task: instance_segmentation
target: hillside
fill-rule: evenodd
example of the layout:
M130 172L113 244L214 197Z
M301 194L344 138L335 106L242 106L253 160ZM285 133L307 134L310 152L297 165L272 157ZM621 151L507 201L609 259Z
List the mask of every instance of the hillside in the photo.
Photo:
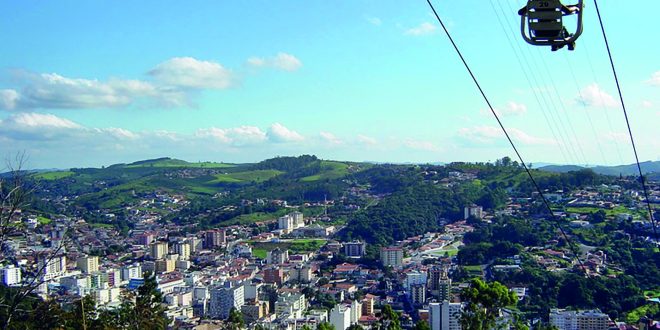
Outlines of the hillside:
M598 174L616 176L622 175L626 176L633 175L633 176L638 175L638 169L636 164L632 164L628 165L608 166L602 166L588 167ZM539 168L540 170L561 173L572 171L588 168L574 165L548 165ZM648 161L640 163L643 174L654 173L660 173L660 161Z

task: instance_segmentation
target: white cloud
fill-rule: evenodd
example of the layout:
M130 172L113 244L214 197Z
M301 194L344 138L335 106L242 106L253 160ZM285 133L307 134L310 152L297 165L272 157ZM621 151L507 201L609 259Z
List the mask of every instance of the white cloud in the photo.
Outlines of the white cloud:
M336 145L342 144L344 142L343 141L331 133L322 131L319 134L322 139L328 143Z
M459 136L465 138L470 141L482 144L491 144L496 142L496 141L505 139L505 135L500 128L492 126L475 126L477 127L461 128L458 132ZM555 140L543 138L533 136L519 129L513 128L509 128L508 131L515 143L518 142L527 145L555 145Z
M593 84L588 86L581 90L579 95L576 97L576 101L581 104L586 106L601 107L618 107L619 103L614 97L607 93L597 84Z
M81 129L83 127L69 120L58 117L51 114L27 113L21 113L19 114L13 115L0 122L4 128L25 129L34 129L32 128L41 129L51 128L62 129Z
M646 81L649 84L655 86L660 86L660 71L656 71L658 72L653 73L650 79Z
M405 31L405 34L408 35L417 36L428 35L436 32L437 28L437 26L433 24L428 22L424 22L417 26L409 29Z
M105 82L95 80L66 77L53 73L36 74L22 71L16 73L16 80L24 86L20 90L10 89L0 91L0 108L8 110L21 109L49 108L66 109L95 108L110 108L126 106L142 98L152 97L158 94L156 88L148 82L135 80L112 79Z
M231 71L225 68L219 63L198 60L191 57L176 57L159 64L152 70L148 72L156 81L167 86L172 86L184 88L201 89L225 89L234 86L235 79Z
M405 146L411 149L427 151L435 152L440 150L441 149L432 143L433 142L427 141L423 141L410 139L406 139L404 142Z
M271 125L271 126L267 134L268 138L272 141L277 142L295 142L304 140L304 137L300 134L294 131L287 128L279 123L275 123Z
M653 108L654 104L651 101L645 100L643 102L642 100L641 106L642 108L647 109Z
M378 143L376 139L375 138L363 135L361 135L361 134L357 136L357 141L362 144L369 145L375 145Z
M196 137L201 138L211 138L216 141L224 144L238 146L248 145L262 143L267 140L267 134L257 127L251 126L240 126L242 127L224 129L215 127L199 129L195 134Z
M6 89L4 90L0 90L0 109L4 109L13 110L17 105L19 97L19 95L17 91L10 89Z
M247 65L258 68L264 67L273 68L290 72L295 71L302 67L302 62L293 55L281 52L276 55L276 56L268 58L252 57L247 60Z
M366 19L369 23L373 25L378 26L382 25L382 22L380 18L374 17L366 17Z
M513 116L522 115L527 112L527 106L523 104L512 101L510 101L502 108L494 108L495 113L499 116ZM492 116L490 109L482 109L480 114L487 116Z

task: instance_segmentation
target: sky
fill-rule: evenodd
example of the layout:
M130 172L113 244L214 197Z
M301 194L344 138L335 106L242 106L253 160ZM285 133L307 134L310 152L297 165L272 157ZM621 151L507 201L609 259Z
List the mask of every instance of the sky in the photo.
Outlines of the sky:
M190 161L253 162L277 156L313 154L321 158L346 161L413 162L491 161L514 153L425 0L379 0L131 1L62 1L0 1L0 46L0 155L6 158L25 152L28 168L98 167L166 156ZM526 162L596 165L631 164L634 158L621 105L597 17L593 0L585 0L584 31L573 52L529 45L520 37L520 17L516 14L524 0L437 0L433 3ZM619 0L599 3L640 160L660 160L658 124L660 120L660 43L652 42L657 30L654 13L660 12L660 0L639 0L632 7ZM576 17L566 17L567 30L575 31Z

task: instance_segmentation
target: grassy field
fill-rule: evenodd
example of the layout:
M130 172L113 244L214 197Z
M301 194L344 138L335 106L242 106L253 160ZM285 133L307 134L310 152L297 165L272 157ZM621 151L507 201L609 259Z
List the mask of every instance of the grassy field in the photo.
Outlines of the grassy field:
M253 247L253 254L255 249L259 250L270 251L276 248L284 249L288 249L292 253L296 253L311 252L316 251L326 243L326 240L322 239L296 239L294 240L289 240L277 242L249 242Z
M635 211L630 210L622 206L619 206L612 209L599 208L595 207L567 207L565 212L583 214L587 214L594 213L602 209L608 216L614 216L620 214L627 213L633 215Z
M308 182L329 179L334 179L342 177L348 175L348 165L344 163L339 162L327 161L321 161L321 173L314 175L301 178L301 181Z
M267 252L269 252L265 249L257 248L253 248L252 250L252 254L253 256L258 258L265 259L267 258Z
M255 182L262 182L277 176L285 172L274 170L255 170L253 171L237 172L233 173L221 174L215 176L216 179L209 181L210 184L217 183L232 183Z
M41 225L46 225L51 223L53 221L50 219L42 216L38 216L37 219L38 223Z
M56 180L68 177L74 175L74 172L70 171L55 171L51 172L45 172L32 175L34 179L52 181L52 180Z
M220 225L224 226L241 225L248 225L257 222L261 222L271 220L276 220L280 217L286 215L290 210L285 209L281 209L276 212L269 213L261 212L256 212L248 214L241 215L233 218L229 220L221 222Z

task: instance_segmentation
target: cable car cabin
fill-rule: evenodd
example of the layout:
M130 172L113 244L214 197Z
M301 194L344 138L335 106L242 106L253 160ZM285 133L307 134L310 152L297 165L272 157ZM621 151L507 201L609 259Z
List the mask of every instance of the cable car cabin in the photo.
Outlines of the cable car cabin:
M575 40L582 34L582 14L583 0L579 0L578 4L574 6L566 6L562 4L560 0L529 0L526 6L522 8L519 12L521 16L521 33L525 41L532 45L547 46L552 46L553 51L569 44L569 50L573 50ZM569 33L563 25L563 16L573 14L577 14L577 26L573 34Z

